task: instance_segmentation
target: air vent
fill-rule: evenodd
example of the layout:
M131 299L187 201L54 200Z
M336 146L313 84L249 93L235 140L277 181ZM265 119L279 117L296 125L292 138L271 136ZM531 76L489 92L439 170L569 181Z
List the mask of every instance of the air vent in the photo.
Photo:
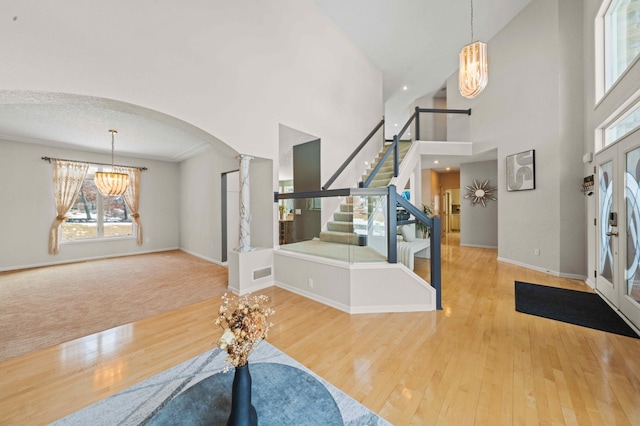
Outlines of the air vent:
M272 272L271 266L263 269L255 270L253 272L253 281L263 278L270 276L271 276Z

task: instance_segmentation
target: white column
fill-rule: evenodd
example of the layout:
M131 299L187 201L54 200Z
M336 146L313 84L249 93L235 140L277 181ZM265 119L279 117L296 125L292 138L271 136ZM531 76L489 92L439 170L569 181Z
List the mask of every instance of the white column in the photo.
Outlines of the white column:
M240 165L239 175L240 183L240 231L238 251L241 252L246 252L251 251L250 230L250 222L251 218L250 211L250 162L254 157L246 155L239 155Z

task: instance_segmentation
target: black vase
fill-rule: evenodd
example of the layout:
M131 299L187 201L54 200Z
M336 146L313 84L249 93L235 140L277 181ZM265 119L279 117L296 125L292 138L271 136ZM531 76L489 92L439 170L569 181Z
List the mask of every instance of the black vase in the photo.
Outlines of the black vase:
M256 410L251 403L251 378L248 363L235 368L235 374L232 387L232 395L231 412L227 424L229 426L257 426L258 423Z

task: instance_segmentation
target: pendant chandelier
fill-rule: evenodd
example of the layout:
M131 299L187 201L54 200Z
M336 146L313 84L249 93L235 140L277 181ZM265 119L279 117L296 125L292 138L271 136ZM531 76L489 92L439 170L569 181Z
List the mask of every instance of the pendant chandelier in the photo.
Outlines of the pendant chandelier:
M110 172L99 171L94 174L94 181L100 193L104 196L120 196L125 192L129 184L129 174L117 173L114 170L114 136L117 131L115 130L108 130L111 134L111 143L112 167Z
M471 43L463 47L459 55L459 90L462 96L471 99L478 95L486 86L488 82L488 64L487 47L486 43L479 41L473 41L473 0L471 0Z

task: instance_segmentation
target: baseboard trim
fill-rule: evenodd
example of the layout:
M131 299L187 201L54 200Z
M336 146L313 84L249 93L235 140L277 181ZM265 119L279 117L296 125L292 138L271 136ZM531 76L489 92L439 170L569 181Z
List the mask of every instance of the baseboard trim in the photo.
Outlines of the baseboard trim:
M563 278L573 279L580 280L584 281L586 284L587 280L587 277L583 275L576 274L572 274L560 273L559 276Z
M350 307L331 299L326 298L317 294L308 292L292 286L277 281L273 284L278 287L299 295L323 304L331 307L346 313L351 313Z
M560 276L559 272L536 266L517 261L510 259L499 257L498 256L497 260L502 262L511 264L529 269L535 270L541 272L547 273L558 277Z
M396 305L390 305L354 307L349 306L324 297L317 294L308 292L295 287L284 284L280 282L276 281L275 286L299 295L339 310L348 314L390 313L411 312L428 312L435 311L428 305L404 305L400 306Z
M183 248L179 248L179 250L191 255L199 258L206 261L222 266L227 266L227 262L222 262L218 260L207 257L192 251Z
M47 262L25 265L5 267L0 267L0 272L11 271L25 269L29 269L52 266L75 263L96 260L113 258L131 256L154 253L176 250L183 250L177 246L172 248L166 248L154 250L142 251L126 253L121 253L109 255L86 257L65 260L52 262Z
M413 312L431 312L435 311L432 306L426 305L389 305L391 306L384 305L379 306L353 307L350 308L350 314L384 313L390 313Z
M460 243L460 246L463 247L481 248L492 249L498 249L498 246L479 245L475 244L466 244Z
M532 265L527 264L509 259L498 257L497 260L502 262L507 263L526 268L549 274L558 277L564 278L581 280L587 282L587 277L583 275L562 273L558 271L554 271L544 268Z
M274 286L274 282L273 280L269 280L269 281L252 286L246 289L242 292L241 292L236 288L229 286L228 285L228 290L232 292L233 294L241 296L268 288Z

